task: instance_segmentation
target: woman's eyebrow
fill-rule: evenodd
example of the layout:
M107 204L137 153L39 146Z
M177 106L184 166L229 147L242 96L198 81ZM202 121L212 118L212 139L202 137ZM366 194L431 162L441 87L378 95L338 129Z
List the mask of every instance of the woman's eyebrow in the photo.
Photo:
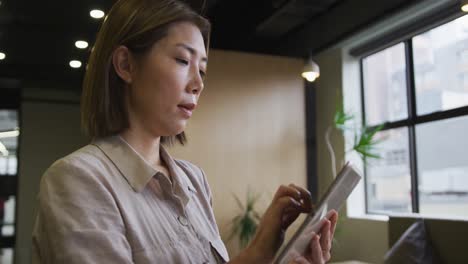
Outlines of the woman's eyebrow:
M196 55L197 53L197 51L195 49L188 45L184 43L180 43L176 44L177 47L181 47L189 51L192 55ZM208 61L207 57L203 57L201 60L204 62L207 62Z

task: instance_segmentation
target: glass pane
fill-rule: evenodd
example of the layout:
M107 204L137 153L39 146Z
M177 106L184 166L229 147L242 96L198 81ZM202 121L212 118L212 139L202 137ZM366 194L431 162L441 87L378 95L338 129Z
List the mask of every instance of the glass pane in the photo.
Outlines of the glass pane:
M15 227L14 223L15 219L15 197L11 196L7 198L1 197L0 198L0 236L6 237L7 236L14 236L15 231Z
M414 67L415 77L416 91L417 111L418 115L426 114L437 111L447 110L468 105L468 14L455 20L424 33L413 38Z
M7 157L2 155L1 153L0 156L0 175L6 175L7 173L7 169L8 159ZM1 146L0 146L1 149L3 147ZM1 139L0 142L2 142Z
M18 137L19 133L18 126L18 118L16 110L0 110L0 176L9 175L16 175L17 171L17 159Z
M446 217L454 216L468 218L468 156L466 152L468 148L468 137L465 136L468 129L468 117L460 117L419 125L416 127L419 179L418 186L420 197L420 211L422 214L435 215Z
M4 131L13 130L18 128L18 120L17 111L15 110L0 110L0 131Z
M408 117L406 78L405 47L403 43L401 43L369 56L363 59L364 98L366 115L366 124L371 126L386 122L401 120Z
M18 118L16 110L0 110L0 183L10 179L17 180L12 175L17 175L17 159L18 137L19 133L18 126ZM15 232L14 224L15 222L15 196L9 196L9 194L15 193L16 189L12 192L4 193L0 193L0 236L14 236ZM0 259L4 259L5 255L1 255ZM5 191L11 191L10 189Z
M383 140L377 147L377 152L382 158L377 160L373 159L368 161L366 179L367 189L367 197L368 211L375 213L404 212L412 212L411 201L411 183L409 157L408 129L406 127L397 129L383 131L377 134L376 137Z
M15 205L16 201L14 196L9 196L11 197L3 198L5 197L0 197L0 224L8 225L10 224L14 224L15 218ZM14 232L14 228L13 230L9 227L5 229L5 225L2 230L1 228L0 231L3 230L2 233L4 236L8 235L12 235L10 233Z
M7 248L3 249L0 249L0 263L3 264L13 264L13 258L14 252L12 248Z

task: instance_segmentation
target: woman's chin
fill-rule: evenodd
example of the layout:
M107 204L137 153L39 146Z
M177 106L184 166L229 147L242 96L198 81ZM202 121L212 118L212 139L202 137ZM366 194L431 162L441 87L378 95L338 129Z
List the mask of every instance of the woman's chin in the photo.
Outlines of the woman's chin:
M173 127L168 131L169 136L175 136L183 132L186 128L186 124L185 122L182 124L178 124L178 125Z
M164 126L159 126L159 131L160 132L156 133L156 129L154 130L155 134L159 134L161 136L169 137L178 135L184 131L185 131L187 123L187 121L185 120L181 120L177 122L166 123Z

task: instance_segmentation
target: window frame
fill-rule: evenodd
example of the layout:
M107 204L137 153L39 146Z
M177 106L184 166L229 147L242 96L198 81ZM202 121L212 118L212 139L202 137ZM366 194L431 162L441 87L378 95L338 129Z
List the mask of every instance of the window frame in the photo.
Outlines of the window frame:
M420 214L420 206L418 184L419 175L418 174L416 135L416 126L422 124L464 116L468 116L468 106L439 111L421 115L417 115L416 102L416 88L414 70L413 37L449 23L463 16L468 16L466 13L449 19L445 18L427 28L423 31L419 31L397 42L388 43L380 48L370 53L360 56L359 61L361 103L360 107L362 119L362 127L366 126L365 88L364 81L364 65L362 60L377 53L398 44L403 43L405 48L406 76L406 83L407 105L408 117L402 120L380 123L368 128L373 129L383 124L382 131L400 128L407 128L409 139L409 159L411 183L411 213ZM368 199L368 177L367 166L364 164L363 171L365 211L366 214L383 215L388 215L393 212L382 212L369 210Z
M14 225L14 234L10 236L0 236L0 250L5 249L11 249L15 250L16 246L16 239L18 232L18 188L19 178L20 156L20 152L19 148L21 140L21 134L17 139L17 150L16 154L17 158L17 167L16 174L11 175L11 174L0 175L1 181L0 179L1 186L0 191L0 195L14 196L16 200L15 205L15 218L13 223L6 223L6 225ZM12 88L0 87L2 95L0 98L0 110L11 110L17 112L18 126L21 130L22 125L21 122L21 105L22 91L20 87ZM13 261L15 261L15 257L13 255ZM5 223L2 223L2 229Z

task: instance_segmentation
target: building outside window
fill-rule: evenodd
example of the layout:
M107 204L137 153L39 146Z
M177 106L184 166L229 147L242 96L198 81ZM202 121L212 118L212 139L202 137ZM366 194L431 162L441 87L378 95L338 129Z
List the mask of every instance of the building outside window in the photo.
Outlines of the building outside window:
M468 218L468 44L468 15L465 15L365 57L361 58L362 99L362 109L363 123L372 127L384 124L384 129L376 136L385 140L378 147L377 152L383 159L369 161L365 169L365 178L366 211L371 214L416 213L429 216L457 218Z

